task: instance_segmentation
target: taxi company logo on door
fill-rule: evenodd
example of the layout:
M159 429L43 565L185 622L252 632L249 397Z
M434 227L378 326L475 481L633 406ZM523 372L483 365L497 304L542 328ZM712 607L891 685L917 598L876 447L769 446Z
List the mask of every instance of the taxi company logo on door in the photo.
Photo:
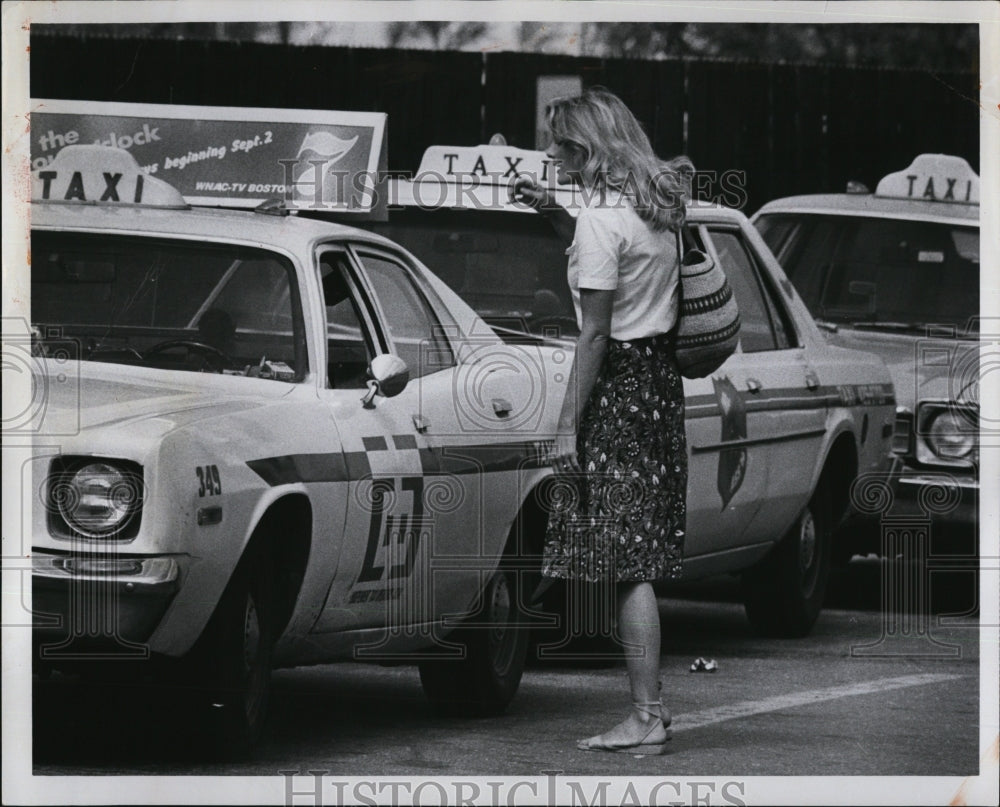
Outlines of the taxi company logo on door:
M374 588L354 588L349 599L349 603L374 602L398 599L401 589L398 585L410 577L422 541L428 542L432 519L424 517L424 479L420 477L404 477L397 479L373 479L364 504L370 515L368 535L363 563L356 585L373 584Z
M746 406L739 392L729 378L712 379L721 412L722 431L720 436L723 443L747 438ZM746 449L741 446L720 450L717 480L717 488L722 500L723 510L742 486L745 477L747 461Z

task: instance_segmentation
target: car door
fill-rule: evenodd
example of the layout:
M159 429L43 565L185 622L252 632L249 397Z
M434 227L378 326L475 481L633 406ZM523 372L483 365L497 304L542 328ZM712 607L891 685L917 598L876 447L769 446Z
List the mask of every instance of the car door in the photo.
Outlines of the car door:
M719 451L720 488L724 477L731 472L731 488L739 484L740 453L746 452L748 472L761 473L764 483L756 512L748 519L740 541L745 544L779 539L781 534L774 534L792 519L808 498L816 456L825 434L826 402L817 371L811 366L793 320L764 265L738 222L705 224L702 231L709 251L725 269L741 312L740 350L732 363L731 387L726 391L739 403L731 405L730 425Z
M459 618L475 604L505 549L510 528L538 466L538 429L548 410L559 403L545 393L545 363L538 343L505 343L468 309L455 315L432 284L433 275L408 254L359 245L355 252L387 315L390 338L409 362L419 365L419 384L414 385L420 427L430 449L425 488L427 518L433 528L427 564L431 575L428 592L434 618ZM404 309L411 313L409 323L397 315ZM553 366L558 370L558 357L553 357ZM460 329L456 316L466 324ZM456 298L455 307L466 305Z
M328 246L319 250L318 263L324 296L327 340L326 388L320 393L342 436L343 457L342 470L348 484L343 520L340 559L314 632L323 633L368 627L409 625L427 619L427 609L413 599L423 586L418 579L428 534L424 510L424 467L429 456L428 445L414 417L417 411L412 381L396 398L376 397L373 407L363 406L368 364L375 355L391 352L371 290L360 273L355 257L346 247Z
M342 553L351 565L338 575L337 596L330 601L365 613L364 625L377 625L388 619L391 626L422 626L469 607L479 589L482 577L474 562L456 562L456 555L496 558L496 549L481 549L476 539L482 534L482 470L453 445L463 437L454 406L457 350L453 342L456 328L444 307L401 252L365 244L354 244L348 255L355 284L354 294L364 301L378 348L399 356L408 365L410 381L396 398L375 398L375 418L381 427L366 441L357 429L339 424L355 443L360 438L367 465L360 463L356 494L348 500L345 540L354 546Z
M685 546L685 575L695 577L722 571L737 563L726 555L743 546L745 529L759 510L767 482L767 457L755 446L748 444L746 356L738 351L709 377L685 380L686 431L689 458L688 473L687 536ZM686 234L687 248L697 248L708 251L706 230L696 225L690 225ZM735 290L738 285L734 276L739 267L723 263L723 268ZM738 300L744 317L742 301Z

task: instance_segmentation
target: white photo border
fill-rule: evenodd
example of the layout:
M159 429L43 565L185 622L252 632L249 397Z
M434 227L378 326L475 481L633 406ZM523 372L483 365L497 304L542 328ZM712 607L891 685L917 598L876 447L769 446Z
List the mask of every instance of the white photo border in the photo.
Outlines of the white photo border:
M1000 5L992 2L803 2L565 2L502 0L491 2L291 2L279 3L181 0L177 2L122 0L116 3L42 1L3 3L3 318L28 317L29 288L24 254L29 229L28 192L28 70L30 25L48 23L111 23L205 21L328 21L347 22L440 19L507 21L538 20L867 23L978 23L980 32L982 222L998 224L1000 213ZM258 777L33 776L31 766L31 708L30 631L10 629L3 632L3 802L7 804L188 803L221 804L286 803L286 781L279 773ZM776 804L948 804L964 781L959 777L739 777L746 785L745 802ZM998 637L1000 590L998 583L1000 516L997 497L987 496L984 484L981 504L980 637L980 751L995 748L998 729ZM9 552L10 541L19 546L21 492L12 484L3 486L3 612L14 613L30 600L30 574L21 574L25 559ZM1000 318L1000 227L982 227L982 316ZM980 400L984 417L1000 422L1000 372L982 365ZM516 779L537 784L518 793L523 803L553 803L544 775ZM982 451L980 475L996 489L1000 473L1000 451ZM19 458L4 447L4 478L18 476ZM608 793L610 804L625 797L628 780L618 779ZM648 778L630 780L640 793L662 779ZM4 401L6 405L18 379L4 378ZM380 781L420 783L428 778L380 777ZM970 782L984 785L996 805L997 781ZM576 779L586 788L604 778ZM724 783L723 777L705 776L697 781ZM485 781L476 777L450 777L448 781ZM337 778L355 784L372 777Z

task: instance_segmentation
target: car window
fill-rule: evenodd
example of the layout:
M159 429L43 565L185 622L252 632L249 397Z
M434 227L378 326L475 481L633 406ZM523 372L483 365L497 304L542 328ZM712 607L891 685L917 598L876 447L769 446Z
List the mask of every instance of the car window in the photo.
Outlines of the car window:
M360 309L349 278L349 261L345 252L331 251L320 256L320 273L325 306L327 329L327 383L329 388L342 389L366 388L367 369L374 353L363 326Z
M814 316L837 321L872 323L891 323L919 328L927 324L943 324L964 330L979 308L979 235L977 227L900 219L784 214L779 218L790 231L775 253ZM757 222L769 243L780 229L764 218Z
M841 231L837 217L800 217L766 216L757 221L757 226L770 249L779 259L786 274L795 286L800 296L814 316L819 316L819 301L833 248Z
M32 320L42 333L59 328L67 337L80 339L84 359L202 372L208 370L231 374L260 375L267 361L273 366L267 372L285 380L303 377L306 365L303 334L292 267L284 257L262 250L230 245L85 233L53 233L38 231L32 234Z
M370 228L400 243L416 256L491 325L545 334L553 327L561 336L574 337L579 334L567 279L566 247L544 217L513 212L473 210L406 209L392 212L391 221L366 224ZM695 227L686 229L687 248L704 248L701 235Z
M785 323L785 319L761 282L752 252L738 231L728 229L708 227L709 235L722 267L725 271L740 311L740 345L743 352L755 352L787 348L793 343L789 328Z
M575 315L567 283L565 247L544 217L514 212L475 210L444 210L405 209L392 212L390 222L370 224L373 229L406 247L490 324L539 332L546 324L557 323L565 335L576 334Z
M400 261L384 253L358 249L358 256L367 274L387 320L385 324L394 352L407 363L411 379L438 371L454 365L454 356L443 326L425 296L416 286L408 271Z

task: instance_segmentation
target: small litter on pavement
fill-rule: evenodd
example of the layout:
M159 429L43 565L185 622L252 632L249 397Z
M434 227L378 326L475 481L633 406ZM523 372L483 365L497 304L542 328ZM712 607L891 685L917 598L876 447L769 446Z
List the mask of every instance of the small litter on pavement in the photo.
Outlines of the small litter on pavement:
M690 672L716 672L718 669L718 665L715 659L707 660L699 656L690 667Z

